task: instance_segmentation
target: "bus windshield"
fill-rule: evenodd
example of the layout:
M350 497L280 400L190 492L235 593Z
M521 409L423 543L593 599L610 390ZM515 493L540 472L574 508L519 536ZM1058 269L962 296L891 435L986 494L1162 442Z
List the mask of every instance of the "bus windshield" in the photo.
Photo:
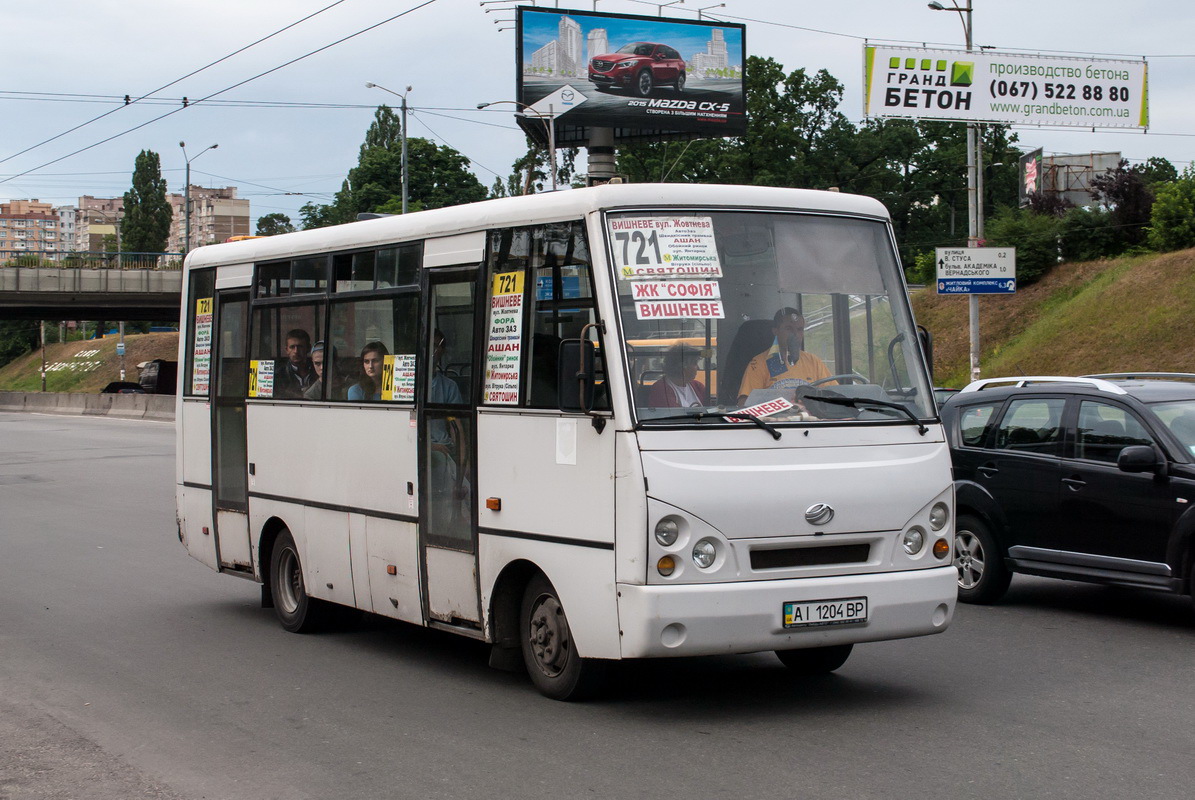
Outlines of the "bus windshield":
M770 424L824 422L916 422L935 416L917 339L887 224L874 219L799 213L723 211L635 211L608 214L605 225L614 268L622 333L636 417L643 424L725 423L746 422L740 415L761 417Z

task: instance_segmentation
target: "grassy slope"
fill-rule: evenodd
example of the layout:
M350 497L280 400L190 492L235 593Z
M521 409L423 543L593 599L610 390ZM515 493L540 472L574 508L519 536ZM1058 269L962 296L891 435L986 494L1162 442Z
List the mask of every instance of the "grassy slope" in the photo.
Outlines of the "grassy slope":
M119 358L116 354L117 337L110 336L99 340L78 341L48 345L46 349L46 361L48 365L65 364L66 368L47 372L47 391L96 393L108 383L119 379ZM139 373L135 364L157 358L177 360L178 333L152 333L126 336L126 380L137 382ZM37 351L20 358L0 369L0 391L18 391L35 392L41 390L41 351ZM93 350L100 351L94 355L88 354Z
M980 301L981 362L983 377L1044 374L1073 375L1121 371L1195 371L1195 249L1173 253L1061 265L1037 283L1019 290L1014 296L981 296ZM964 297L935 295L931 287L913 298L916 319L934 334L936 384L959 387L968 381L969 357L968 303Z

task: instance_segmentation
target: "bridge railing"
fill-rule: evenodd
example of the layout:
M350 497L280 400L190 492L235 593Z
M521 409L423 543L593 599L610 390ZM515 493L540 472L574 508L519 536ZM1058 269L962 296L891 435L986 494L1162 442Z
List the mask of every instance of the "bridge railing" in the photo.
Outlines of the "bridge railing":
M18 255L9 255L0 259L0 267L45 268L65 268L99 270L150 270L177 271L181 270L184 255L180 253L105 252L97 251L26 251Z

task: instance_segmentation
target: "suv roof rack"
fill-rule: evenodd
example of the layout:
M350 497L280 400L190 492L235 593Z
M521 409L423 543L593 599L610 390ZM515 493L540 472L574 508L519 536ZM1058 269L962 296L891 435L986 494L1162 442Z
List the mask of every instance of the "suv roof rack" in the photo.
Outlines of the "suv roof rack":
M1087 378L1111 380L1151 379L1156 380L1195 381L1195 373L1161 372L1120 372L1082 376Z
M1068 376L1024 376L1020 377L1009 377L982 379L971 383L962 389L960 393L967 393L980 391L994 384L1010 384L1017 388L1024 387L1028 385L1058 383L1087 385L1100 390L1115 394L1124 395L1128 393L1121 387L1103 377L1089 376L1076 377Z

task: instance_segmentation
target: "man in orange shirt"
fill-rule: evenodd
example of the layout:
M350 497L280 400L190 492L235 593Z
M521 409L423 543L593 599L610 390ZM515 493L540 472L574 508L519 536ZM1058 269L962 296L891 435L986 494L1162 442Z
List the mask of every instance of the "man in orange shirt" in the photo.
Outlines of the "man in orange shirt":
M803 350L805 323L803 316L794 308L786 307L779 310L774 317L773 328L775 340L769 349L757 355L749 362L739 389L738 403L742 407L753 390L771 388L795 391L799 386L830 377L831 373L820 358Z

